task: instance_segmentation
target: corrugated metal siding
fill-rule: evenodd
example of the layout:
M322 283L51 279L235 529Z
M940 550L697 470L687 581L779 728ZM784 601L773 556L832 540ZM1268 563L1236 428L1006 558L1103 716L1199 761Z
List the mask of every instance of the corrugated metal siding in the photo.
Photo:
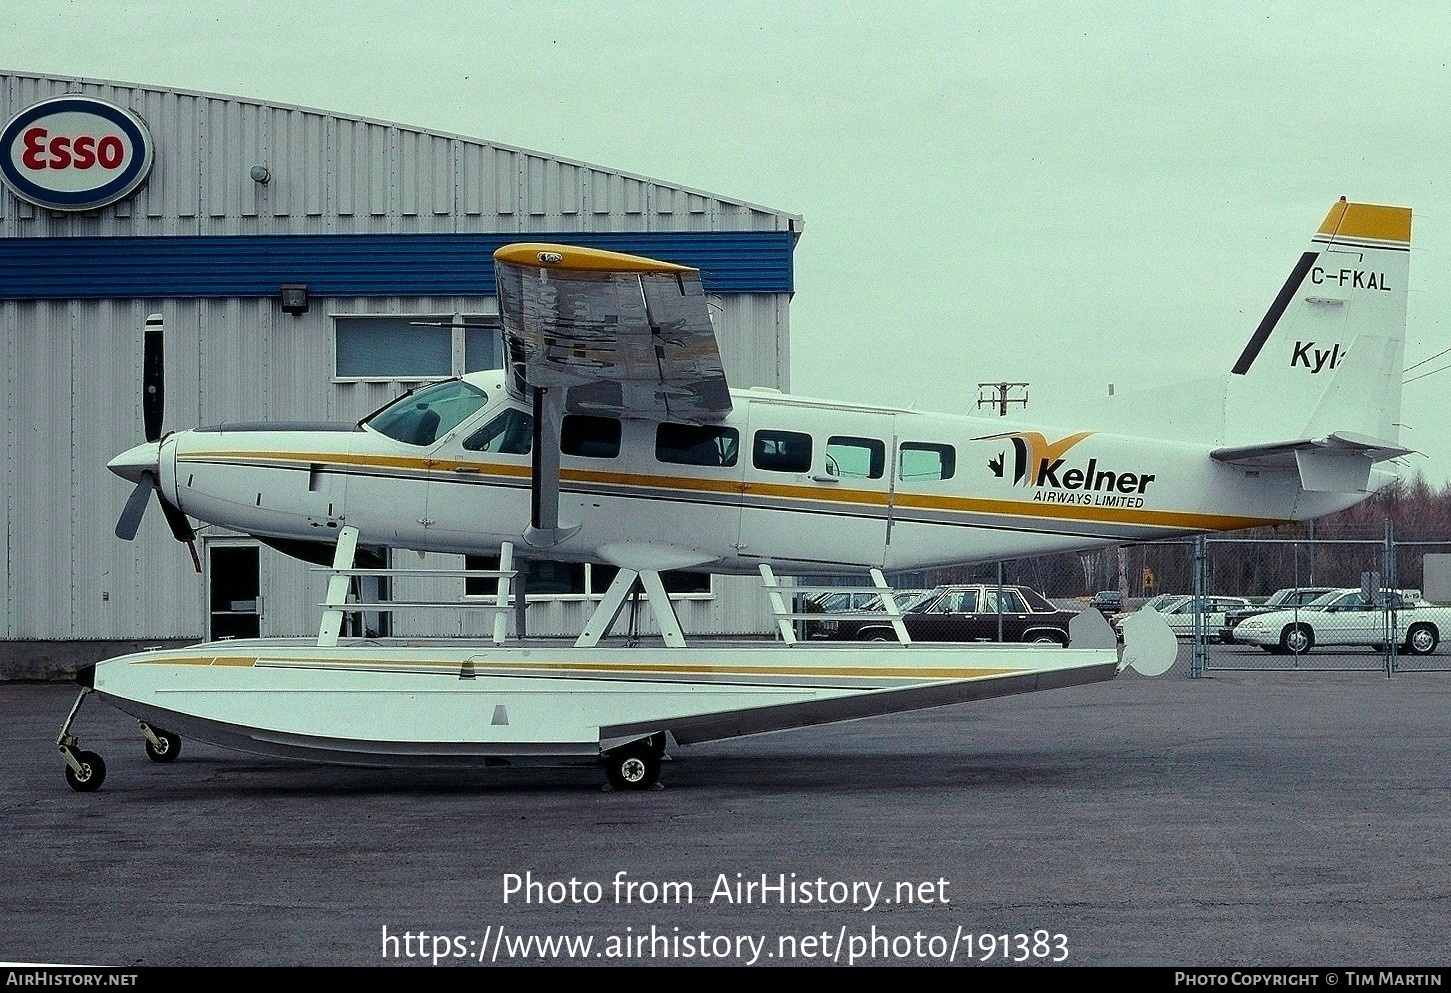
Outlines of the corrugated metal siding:
M17 400L20 369L18 352L21 335L17 333L20 307L13 303L2 303L0 309L6 331L3 340L4 385L7 402L3 427L4 499L4 570L0 582L0 592L4 593L6 609L0 635L7 639L18 638L19 605L15 596L17 571L20 565L16 552L16 544L21 533L18 518L21 502L19 487L19 467L15 456L21 422ZM7 199L0 196L0 204Z
M117 540L113 526L132 487L104 468L111 457L142 440L140 330L147 314L161 311L167 321L167 429L242 419L356 421L415 383L332 383L333 315L495 313L490 284L462 282L493 248L520 235L576 234L581 242L699 265L706 275L727 372L735 385L789 386L787 339L790 255L800 218L639 177L457 136L217 95L11 73L0 75L0 118L50 96L82 92L130 108L149 122L157 155L148 183L128 201L80 215L49 212L0 192L0 260L6 370L4 638L50 640L201 638L206 620L205 586L153 505L134 543ZM264 546L260 552L264 635L308 634L316 629L325 580L308 567ZM678 602L688 633L770 631L764 600L750 579L717 578L715 598ZM487 612L446 611L403 615L396 630L421 634L487 633ZM585 616L580 602L543 601L530 608L531 632L576 633ZM326 242L334 272L403 271L410 252L423 258L407 278L326 286L326 265L315 269L317 242ZM301 317L279 313L276 287L295 280L312 284L315 305ZM460 580L415 581L420 596L457 596ZM457 557L402 554L407 565L458 565ZM252 164L267 164L273 179L263 187L247 176ZM425 236L402 246L388 239L397 235ZM428 281L442 267L455 282Z
M69 92L93 96L131 109L145 120L157 145L155 163L148 181L131 201L75 217L19 204L3 218L0 235L42 237L99 234L153 235L238 233L237 218L262 216L270 233L453 233L479 230L477 219L496 232L591 231L800 230L797 216L642 177L475 139L298 107L268 105L236 97L73 78L0 73L0 116L6 119L30 103ZM251 165L267 165L272 178L264 187L249 179ZM726 223L699 224L705 217Z
M781 296L746 295L710 296L712 314L724 366L729 382L735 387L766 386L789 391L790 385L788 297Z
M27 639L186 637L200 634L200 594L187 552L171 539L161 516L151 507L142 526L144 539L130 544L115 539L113 528L131 487L104 468L116 453L142 439L139 387L127 393L126 384L140 382L140 347L130 347L146 313L163 305L155 300L8 304L4 307L8 363L6 537L7 637Z
M149 295L179 297L276 296L282 283L305 283L313 296L395 295L413 290L441 294L494 294L493 251L519 236L492 234L462 235L352 235L28 238L0 238L0 299L65 299ZM551 230L530 235L534 240L559 241L641 255L699 268L707 293L791 293L794 236L787 232L670 233L623 235Z

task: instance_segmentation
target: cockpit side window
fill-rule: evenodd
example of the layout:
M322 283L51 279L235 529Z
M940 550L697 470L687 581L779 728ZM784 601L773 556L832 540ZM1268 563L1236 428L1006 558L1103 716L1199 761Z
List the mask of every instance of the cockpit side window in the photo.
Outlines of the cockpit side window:
M531 414L510 407L494 418L464 441L462 447L469 451L521 455L529 455L532 449L533 419Z
M448 432L481 409L487 401L487 396L483 391L455 379L437 383L405 394L393 403L366 419L363 423L382 434L406 444L421 446L431 445Z

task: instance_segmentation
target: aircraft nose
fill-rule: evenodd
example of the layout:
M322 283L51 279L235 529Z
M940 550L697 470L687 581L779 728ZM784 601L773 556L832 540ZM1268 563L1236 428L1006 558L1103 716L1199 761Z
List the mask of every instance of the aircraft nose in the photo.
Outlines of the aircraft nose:
M159 478L160 452L160 442L154 441L140 444L118 455L108 463L108 468L117 475L129 481L139 483L144 473L151 473L154 478Z

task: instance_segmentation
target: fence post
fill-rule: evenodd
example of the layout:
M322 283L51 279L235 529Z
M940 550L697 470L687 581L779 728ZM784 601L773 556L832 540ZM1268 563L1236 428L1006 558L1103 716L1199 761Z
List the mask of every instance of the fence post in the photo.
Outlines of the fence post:
M1196 609L1193 616L1193 654L1191 664L1191 676L1196 678L1205 675L1208 662L1208 652L1207 635L1204 624L1204 608L1206 604L1208 582L1207 573L1207 544L1205 536L1199 535L1194 538L1194 555L1193 594L1196 600Z
M997 641L1000 645L1003 641L1002 591L1003 581L1003 564L1000 559L996 564L997 600Z
M1396 569L1393 522L1388 516L1384 525L1384 544L1382 570L1383 582L1381 583L1384 600L1384 617L1386 633L1386 674L1389 679L1397 668L1397 656L1399 636L1396 607L1390 591L1399 589L1399 584Z

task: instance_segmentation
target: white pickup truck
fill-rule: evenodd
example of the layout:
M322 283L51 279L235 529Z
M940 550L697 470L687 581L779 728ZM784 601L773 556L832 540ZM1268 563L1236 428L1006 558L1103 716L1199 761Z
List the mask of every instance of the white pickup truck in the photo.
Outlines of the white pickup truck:
M1443 633L1451 632L1451 608L1431 604L1421 598L1417 590L1386 591L1378 598L1368 600L1360 589L1346 588L1333 591L1306 605L1251 616L1238 624L1233 631L1234 642L1259 646L1274 654L1301 654L1315 647L1350 646L1383 647L1393 618L1395 642L1406 655L1429 655L1437 649Z

